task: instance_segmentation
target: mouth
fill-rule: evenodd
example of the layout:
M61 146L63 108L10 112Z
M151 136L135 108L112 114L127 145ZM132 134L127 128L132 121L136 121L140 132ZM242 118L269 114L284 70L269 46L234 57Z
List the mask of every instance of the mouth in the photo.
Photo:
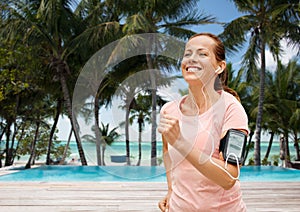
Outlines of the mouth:
M194 66L190 66L186 68L186 71L189 72L198 72L202 70L202 68Z

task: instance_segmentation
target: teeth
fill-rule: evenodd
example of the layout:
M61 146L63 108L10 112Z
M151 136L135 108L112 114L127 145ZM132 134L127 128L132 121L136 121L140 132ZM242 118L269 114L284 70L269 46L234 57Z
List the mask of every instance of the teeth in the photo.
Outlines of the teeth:
M196 72L202 70L199 68L195 67L194 67L187 68L187 71L190 72Z

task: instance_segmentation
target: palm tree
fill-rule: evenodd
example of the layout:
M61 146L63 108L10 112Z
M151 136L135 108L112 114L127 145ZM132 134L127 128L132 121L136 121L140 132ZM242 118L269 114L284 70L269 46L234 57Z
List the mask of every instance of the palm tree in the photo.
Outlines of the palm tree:
M262 126L265 131L269 131L270 137L267 149L264 157L261 164L265 165L269 164L268 159L272 147L274 136L275 135L279 135L281 131L279 130L281 129L279 124L278 121L282 115L283 111L279 112L277 106L276 106L278 99L278 97L275 91L279 88L275 88L280 85L278 85L274 78L277 78L277 74L280 74L276 71L275 73L268 72L266 73L265 94L265 100L263 110L264 110L263 115L263 122ZM257 111L257 108L254 109Z
M102 165L106 166L105 165L105 159L104 161L105 155L106 145L112 145L113 142L120 137L120 135L117 131L118 127L112 128L114 129L109 130L109 124L103 125L105 124L101 122L101 126L98 129L101 135L101 138L99 138L103 141L102 144L102 157L101 159L103 163ZM87 141L91 142L95 142L96 138L91 135L84 135L82 138ZM95 127L93 127L92 130L95 131Z
M117 132L118 127L116 127L111 130L109 130L109 124L103 125L105 124L101 123L100 131L101 135L102 138L101 138L104 142L102 144L102 155L103 165L105 165L105 159L104 161L105 155L106 145L112 146L111 145L114 141L120 137L120 134L118 133Z
M0 67L1 71L0 76L0 104L1 110L0 114L3 126L1 134L6 136L5 161L6 166L12 165L14 160L17 141L14 139L18 136L22 137L24 126L23 122L25 122L29 115L33 115L25 112L29 110L27 109L33 107L34 103L40 104L43 100L46 94L45 89L40 86L40 81L43 71L43 70L39 64L40 60L36 58L38 50L37 48L16 44L12 46L13 42L1 39L1 45L0 52L1 56L0 63ZM33 94L37 94L42 98L35 99ZM45 110L49 115L49 110Z
M127 2L116 0L97 1L91 0L86 0L79 3L74 12L77 15L82 18L82 24L86 26L85 30L73 40L74 47L75 45L80 53L80 58L84 58L84 61L90 59L92 55L107 44L120 38L124 35L122 32L122 24L124 17L124 11L128 10ZM94 131L96 140L97 162L98 165L103 165L103 162L101 158L101 148L102 144L101 133L99 132L100 122L99 111L101 107L106 107L111 106L112 98L117 87L115 80L109 80L109 76L106 76L98 87L97 93L93 94L94 98L94 126L97 126ZM94 86L84 84L82 89L91 89L86 86ZM118 82L124 79L122 75L117 75L121 77L116 81ZM104 68L106 64L99 64ZM89 95L82 98L85 99L89 98ZM90 78L92 79L100 77L98 76ZM93 67L98 70L100 67ZM99 75L103 75L105 71Z
M145 121L150 122L151 118L150 108L151 104L151 96L147 95L138 94L138 95L135 100L135 103L131 111L130 110L131 116L129 120L131 125L135 119L137 119L138 127L138 133L139 131L138 140L138 151L139 149L138 161L136 165L136 166L140 166L141 160L141 150L142 134L143 128L145 124Z
M72 128L69 133L68 139L66 145L65 145L63 153L61 157L61 160L59 161L59 165L63 165L65 162L65 160L67 156L68 152L71 139L71 137L73 132ZM49 147L48 145L48 150L47 155L47 157L49 153L50 155L49 151ZM49 164L46 165L49 165L51 161L52 160L49 160Z
M260 165L260 145L261 127L263 114L264 92L265 78L266 62L265 53L267 46L272 53L274 57L278 61L281 50L281 45L280 41L287 39L289 45L295 46L299 46L299 22L298 7L299 3L298 0L282 1L284 0L256 0L252 1L246 0L242 1L238 0L233 0L238 10L244 14L246 14L225 25L224 31L221 35L225 45L230 51L237 51L248 40L246 36L250 34L248 49L243 57L243 64L248 71L249 75L253 75L257 64L260 63L259 80L260 78L259 92L258 111L256 119L255 142L255 150L254 155L255 165Z
M296 160L299 160L299 146L297 136L299 133L299 128L297 124L300 122L299 112L300 104L299 106L300 86L299 88L300 71L299 73L300 68L296 61L291 61L285 66L279 63L274 78L274 85L272 89L272 93L274 96L274 101L273 103L278 111L272 114L277 118L278 127L284 135L287 143L286 149L289 157L289 149L288 143L290 134L293 135L295 149L296 151Z
M147 94L152 89L152 85L151 80L148 79L153 75L156 79L157 87L162 87L170 85L171 81L175 79L175 77L168 77L170 78L163 77L161 73L157 70L144 70L146 62L146 58L143 56L139 56L137 57L128 59L123 62L127 65L125 67L122 61L114 70L121 74L123 69L131 70L132 74L123 82L119 84L116 93L117 96L121 97L125 104L121 107L126 110L125 117L125 134L127 165L130 165L130 148L129 141L130 143L129 134L129 128L130 120L129 118L131 110L137 107L136 96L140 93L146 92ZM164 63L164 65L169 64L168 62L164 61L163 62L164 58L160 58L156 60L159 62ZM156 105L159 101L162 102L160 98L157 99Z
M51 158L50 158L52 143L53 143L53 139L56 129L58 123L59 117L61 113L62 105L62 99L59 98L56 102L56 107L55 111L54 122L52 126L50 131L49 138L48 146L46 158L46 165L50 165Z
M135 98L136 95L144 90L149 87L148 78L149 80L149 73L143 72L138 72L138 73L128 78L121 84L120 84L119 88L116 92L116 94L122 98L124 102L123 108L124 108L126 112L125 115L125 131L126 153L126 157L127 165L130 165L130 151L129 140L130 142L129 135L129 130L130 118L129 120L130 112L131 110L136 107L136 103ZM119 67L123 67L122 65Z
M59 82L63 93L66 110L74 133L82 165L87 165L86 159L83 150L78 131L77 122L72 113L72 107L68 82L70 82L71 70L68 61L68 57L74 52L74 46L72 43L74 36L82 31L82 26L79 18L75 16L72 10L73 2L70 0L49 0L39 1L37 0L25 1L20 0L9 3L11 13L2 29L2 33L6 35L7 38L12 40L17 39L16 35L22 35L23 39L22 42L32 45L39 45L42 50L45 63L50 68L53 79Z
M142 136L143 128L145 124L145 122L151 123L151 111L150 113L151 104L152 100L151 95L147 94L143 95L139 93L137 97L135 99L135 103L130 112L131 116L129 120L131 125L135 119L137 119L139 136L138 134L138 148L139 152L138 161L136 165L136 166L140 166L142 153L141 148ZM157 96L157 105L161 107L166 103L165 99L164 101L160 96ZM168 80L173 80L171 79L170 79Z

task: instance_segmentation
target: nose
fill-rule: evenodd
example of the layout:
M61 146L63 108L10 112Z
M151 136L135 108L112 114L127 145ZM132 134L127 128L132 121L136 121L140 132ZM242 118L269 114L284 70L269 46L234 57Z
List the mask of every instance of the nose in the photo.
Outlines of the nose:
M194 53L192 54L191 55L188 59L188 62L196 62L198 58L197 54Z
M187 58L186 57L186 62L191 63L193 63L197 61L198 59L198 58L197 54L194 53L192 54Z
M194 53L192 53L190 57L191 60L195 60L196 58L196 54Z

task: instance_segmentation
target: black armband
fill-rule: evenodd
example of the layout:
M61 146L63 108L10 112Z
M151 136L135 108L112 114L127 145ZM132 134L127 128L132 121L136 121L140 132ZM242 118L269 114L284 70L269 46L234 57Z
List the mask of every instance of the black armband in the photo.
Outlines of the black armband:
M241 164L242 164L244 160L247 140L247 136L244 132L237 130L233 129L229 129L224 137L220 141L219 151L223 153L223 156L225 160L229 163L234 165ZM236 159L237 160L239 161L237 163Z

